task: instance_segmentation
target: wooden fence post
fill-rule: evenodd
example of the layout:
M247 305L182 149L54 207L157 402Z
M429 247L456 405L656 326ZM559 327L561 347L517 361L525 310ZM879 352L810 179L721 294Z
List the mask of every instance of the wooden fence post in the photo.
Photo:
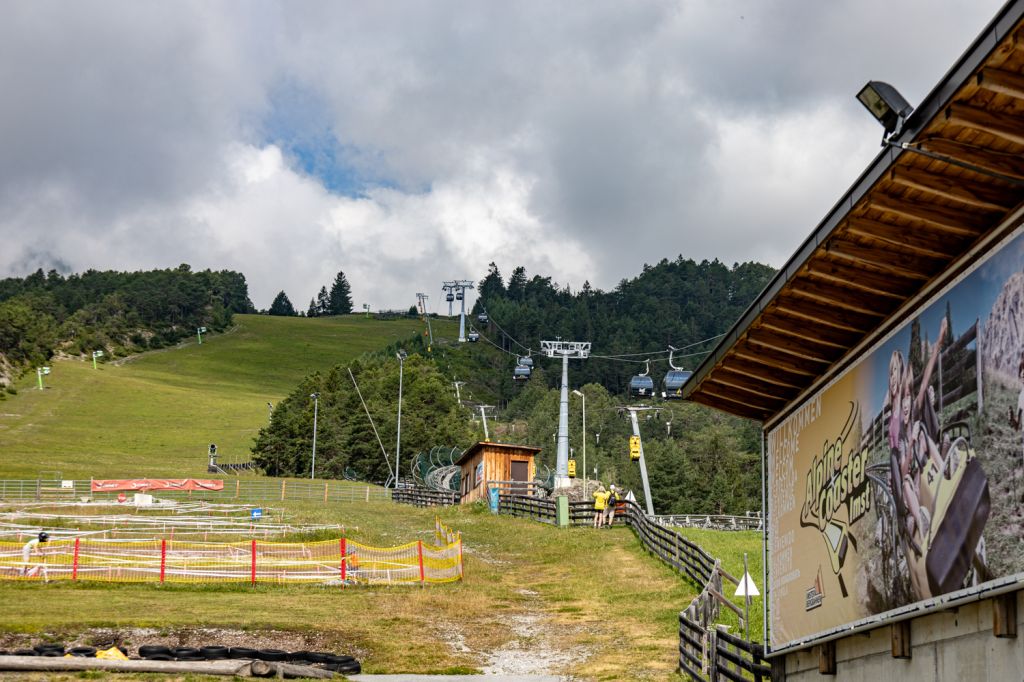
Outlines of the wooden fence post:
M324 498L323 500L325 504L328 502L328 487L329 483L325 481L324 488Z
M281 500L284 501L285 499L286 484L286 480L282 480L281 491Z
M240 479L236 479L236 491L235 496L236 500L239 496L240 490Z

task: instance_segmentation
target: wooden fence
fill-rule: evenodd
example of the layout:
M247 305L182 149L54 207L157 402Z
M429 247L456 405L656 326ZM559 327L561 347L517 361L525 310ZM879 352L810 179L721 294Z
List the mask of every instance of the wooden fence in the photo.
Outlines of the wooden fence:
M408 504L419 507L450 506L458 504L460 499L459 493L455 491L441 491L419 486L398 487L391 492L392 502Z
M657 517L648 517L637 503L619 500L613 522L631 527L647 550L681 573L702 590L679 616L679 670L697 682L715 682L726 680L760 682L770 677L771 671L761 644L744 640L721 629L715 623L722 605L735 611L742 625L744 621L744 613L724 596L723 579L738 585L738 580L723 569L719 561L677 531L658 522ZM502 494L499 499L499 512L551 524L556 523L556 505L554 501L526 496ZM590 525L594 514L593 502L569 502L570 525Z

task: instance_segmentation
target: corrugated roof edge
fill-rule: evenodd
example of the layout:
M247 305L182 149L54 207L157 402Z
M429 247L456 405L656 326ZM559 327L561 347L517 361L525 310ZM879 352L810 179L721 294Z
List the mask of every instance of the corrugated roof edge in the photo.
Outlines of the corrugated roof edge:
M697 368L689 381L683 386L683 399L687 398L699 389L701 383L772 299L806 262L815 249L822 243L883 174L888 171L903 152L889 145L882 150L863 172L732 327L722 340ZM950 97L964 85L966 80L981 64L1024 15L1024 0L1009 0L983 30L908 118L902 130L894 142L906 142L917 136L946 105Z

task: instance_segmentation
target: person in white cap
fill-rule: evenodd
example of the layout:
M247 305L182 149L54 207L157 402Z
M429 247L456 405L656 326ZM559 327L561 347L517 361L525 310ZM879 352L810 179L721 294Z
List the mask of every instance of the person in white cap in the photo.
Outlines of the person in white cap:
M604 524L610 526L613 524L616 511L616 502L620 499L618 489L614 484L610 484L610 488L608 498L606 505Z

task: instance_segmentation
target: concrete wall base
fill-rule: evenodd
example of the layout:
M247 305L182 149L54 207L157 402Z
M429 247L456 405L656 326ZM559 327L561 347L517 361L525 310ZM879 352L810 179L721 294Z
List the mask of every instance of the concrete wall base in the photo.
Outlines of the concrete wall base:
M821 682L824 678L843 682L880 682L884 680L902 680L920 682L1024 681L1024 637L996 637L993 631L994 613L998 604L996 600L989 599L945 611L932 613L910 621L911 637L911 658L894 658L892 651L892 632L889 625L846 637L835 641L835 674L824 677L820 672L820 648L815 646L785 655L785 682ZM1024 591L1015 593L1017 625L1021 625L1024 612Z

